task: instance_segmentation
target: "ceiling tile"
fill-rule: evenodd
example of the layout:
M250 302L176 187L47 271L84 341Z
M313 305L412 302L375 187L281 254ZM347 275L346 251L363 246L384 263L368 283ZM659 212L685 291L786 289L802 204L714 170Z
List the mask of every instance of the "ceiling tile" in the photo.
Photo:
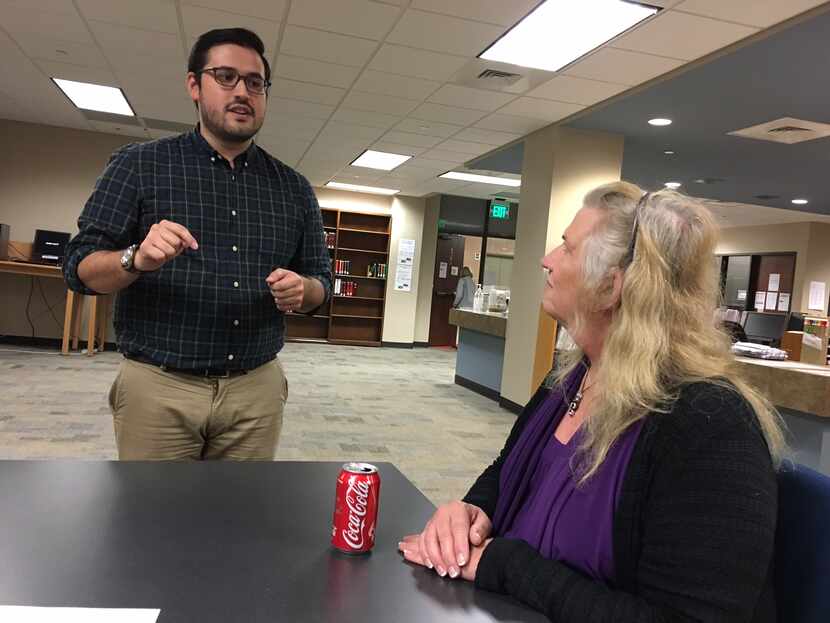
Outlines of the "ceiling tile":
M417 101L395 97L373 94L361 93L352 91L347 96L343 102L344 107L396 115L405 115L411 112L418 103Z
M47 76L82 82L111 86L118 86L119 83L114 74L108 68L102 67L91 67L43 60L39 60L34 62Z
M401 118L400 116L383 114L382 113L360 110L349 109L341 106L332 116L332 120L341 121L385 129L388 129L397 123Z
M268 110L273 113L313 118L327 120L335 110L334 106L325 105L306 102L278 97L276 94L272 94L268 101Z
M422 154L423 158L440 160L452 163L462 163L471 157L455 152L438 149L432 149Z
M763 28L768 27L824 3L827 0L788 0L784 3L780 0L731 0L727 2L720 0L687 0L675 6L676 10L687 12Z
M452 75L469 61L465 58L443 54L435 52L388 44L384 44L369 64L369 68L381 71L435 80L443 82L449 80Z
M403 119L395 128L395 130L442 138L447 138L457 133L463 126L441 123L433 121L427 121L415 119Z
M630 51L606 47L575 63L562 73L569 75L635 86L682 66L684 61Z
M319 132L325 124L325 120L299 117L295 115L281 115L270 110L266 115L265 121L260 132L269 136L311 140L316 137Z
M306 154L309 159L314 160L328 159L333 160L339 160L343 167L352 161L363 151L368 147L367 143L359 142L340 143L335 145L327 143L321 143L316 140Z
M290 24L286 26L281 44L280 52L292 55L357 67L363 67L377 46L377 42L334 33L330 33L296 26Z
M502 113L542 119L548 121L556 121L576 112L585 107L581 105L527 97L521 97L499 110Z
M493 146L499 146L521 138L521 134L494 131L471 127L472 128L466 128L452 138L468 141L477 142Z
M113 2L113 0L78 0L78 7L85 18L105 22L117 24L155 31L179 34L178 21L175 5L167 0L143 0L139 2Z
M506 132L518 133L523 135L548 125L549 122L543 120L504 114L496 113L486 117L475 124L475 127Z
M469 109L446 106L438 104L425 103L420 105L411 114L412 118L443 122L460 125L470 125L484 116L484 112Z
M505 26L512 26L525 16L539 4L539 0L511 0L507 2L503 0L413 0L411 7L442 14Z
M181 10L185 33L189 40L195 40L201 35L211 30L219 28L240 27L248 29L256 33L262 39L266 49L266 57L270 59L273 55L273 50L278 36L279 23L256 17L251 17L214 9L187 5L182 5Z
M757 32L755 28L667 10L613 42L613 47L686 60L693 60L753 34Z
M506 104L517 97L515 95L470 88L451 84L446 84L429 97L428 101L436 103L491 112Z
M151 137L146 130L140 126L125 125L114 123L92 121L94 122L89 122L96 131L126 136L148 139Z
M371 185L375 183L381 176L372 169L361 167L355 167L347 166L334 177L330 181L345 183Z
M476 156L484 153L490 151L491 147L480 143L466 141L454 139L448 139L437 146L438 149L456 152L470 156Z
M98 47L92 44L87 44L72 42L60 42L50 38L38 35L25 35L17 38L17 42L27 55L32 58L95 67L105 68L109 65Z
M287 162L295 162L304 154L311 141L306 141L294 139L290 139L268 136L257 136L256 142L272 155L281 160Z
M290 9L288 21L292 24L377 40L381 40L389 30L400 12L398 8L365 0L338 0L334 2L326 0L302 0L293 2Z
M34 8L12 7L2 7L2 17L0 23L5 30L16 39L22 38L26 34L40 34L56 41L69 41L88 44L95 44L78 12L67 13L59 13L47 12Z
M353 89L360 91L400 97L416 100L424 100L440 86L439 82L407 76L403 76L377 71L365 70L355 84Z
M391 153L403 155L416 156L422 154L427 148L407 145L382 140L376 142L371 145L371 149Z
M75 14L77 12L72 0L38 0L38 10L56 13ZM0 3L8 7L25 8L30 8L33 0L0 0Z
M280 78L272 78L273 82L270 93L280 97L333 106L337 105L345 93L345 89L341 89Z
M442 172L455 168L458 164L456 160L451 161L431 158L422 155L407 163L409 166L419 168L430 170L436 170Z
M441 142L441 138L427 135L396 131L389 131L383 136L383 140L385 141L418 147L428 148L436 145Z
M408 10L389 35L386 40L390 42L422 49L426 49L470 57L475 57L502 35L505 30L503 27L437 14L414 10Z
M272 21L281 22L285 15L288 0L249 0L231 5L225 0L185 0L182 5L188 4L221 10L233 9L235 13L267 19Z
M181 133L176 132L152 129L148 129L149 136L154 139L159 139L177 136Z
M381 137L384 133L384 129L370 127L361 125L330 121L320 134L318 140L325 141L329 139L336 140L341 138L352 139L358 139L362 141L374 141Z
M279 76L296 80L344 88L348 88L352 83L359 73L359 69L343 65L339 65L283 54L278 55L274 73Z
M560 75L527 93L531 97L549 99L564 102L570 102L585 105L591 105L609 98L627 89L628 86L564 75Z
M183 78L184 76L184 57L179 36L167 33L149 31L118 25L95 21L88 21L89 25L99 43L108 57L113 58L136 56L149 56L173 63L181 63Z

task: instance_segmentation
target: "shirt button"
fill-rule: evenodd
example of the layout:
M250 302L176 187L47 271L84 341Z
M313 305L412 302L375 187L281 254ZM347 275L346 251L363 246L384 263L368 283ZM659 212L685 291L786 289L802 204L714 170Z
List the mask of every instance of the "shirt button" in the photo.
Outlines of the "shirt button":
M232 175L232 180L234 181L236 180L236 176L234 175Z
M248 164L247 160L244 164L245 168L246 166L247 168Z
M233 323L235 327L236 326L239 326L239 320L237 319L235 319Z
M237 252L238 250L238 248L235 244L232 248L234 252Z
M239 287L239 283L240 282L236 281L235 280L233 284L235 288L238 288Z
M215 162L216 158L215 157L211 157L211 162Z
M228 356L228 360L232 360L234 359L234 355L233 354L229 354Z
M237 213L236 210L232 210L232 212L231 212L233 216L236 216Z

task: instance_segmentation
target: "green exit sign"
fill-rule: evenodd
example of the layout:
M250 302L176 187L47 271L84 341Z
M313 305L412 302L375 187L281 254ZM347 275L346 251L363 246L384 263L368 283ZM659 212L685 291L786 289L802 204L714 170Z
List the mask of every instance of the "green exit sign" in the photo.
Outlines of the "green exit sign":
M510 215L509 208L509 204L505 203L501 203L493 202L490 208L490 217L494 219L499 219L504 220L509 219Z

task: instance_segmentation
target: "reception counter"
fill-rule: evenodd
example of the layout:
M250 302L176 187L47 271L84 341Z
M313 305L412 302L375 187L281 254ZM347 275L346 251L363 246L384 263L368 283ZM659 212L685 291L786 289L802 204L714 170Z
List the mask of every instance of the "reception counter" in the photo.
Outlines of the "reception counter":
M794 453L794 460L830 476L830 367L813 365L792 361L772 361L740 357L736 360L748 380L774 404L782 415L790 433L788 440Z
M469 309L451 309L448 323L459 327L459 336L455 375L456 383L495 400L499 399L500 395L507 317L507 313L475 312Z

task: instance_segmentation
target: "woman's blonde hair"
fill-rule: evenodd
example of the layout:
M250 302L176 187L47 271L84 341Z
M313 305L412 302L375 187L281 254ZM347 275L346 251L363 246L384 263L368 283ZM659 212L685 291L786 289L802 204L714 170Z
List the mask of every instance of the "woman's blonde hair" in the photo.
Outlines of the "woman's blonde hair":
M719 271L714 258L718 228L709 210L699 201L667 189L645 195L636 185L617 181L592 190L584 197L584 207L602 210L604 217L582 244L583 286L578 301L598 301L610 289L615 269L624 271L620 304L614 311L594 380L601 389L595 405L597 415L584 422L581 469L581 481L587 480L601 465L614 442L630 425L653 412L667 412L684 384L705 380L736 389L754 410L775 465L779 463L786 447L780 417L770 403L743 379L731 352L729 335L713 323L713 313L720 300ZM553 381L558 383L582 361L583 353L578 349L567 354ZM570 332L577 333L586 315L596 310L583 305Z

